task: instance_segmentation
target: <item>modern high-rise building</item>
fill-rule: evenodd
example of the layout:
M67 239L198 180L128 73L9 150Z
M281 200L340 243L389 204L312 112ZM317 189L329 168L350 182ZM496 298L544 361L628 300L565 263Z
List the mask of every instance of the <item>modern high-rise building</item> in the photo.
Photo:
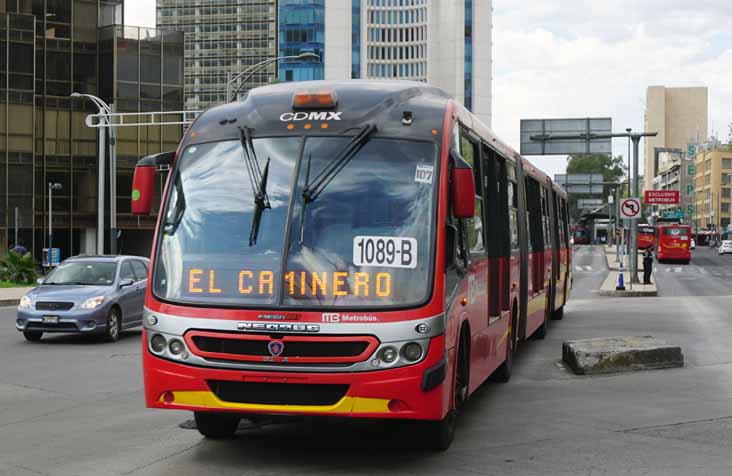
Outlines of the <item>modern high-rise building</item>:
M283 81L299 80L364 78L373 79L400 79L424 81L441 88L457 98L489 125L491 121L492 95L492 0L279 0L279 55L291 55L303 51L313 51L321 55L322 63L290 62L279 64L279 79Z
M260 62L277 56L277 0L208 0L204 1L182 0L157 0L156 16L158 28L183 31L185 36L185 105L187 110L200 110L225 102L227 77L235 75ZM271 82L276 74L276 66L272 64L255 72L247 82L245 90ZM308 4L306 0L297 3Z
M650 86L647 90L644 123L645 131L658 132L657 137L649 137L645 139L644 151L645 189L653 189L653 180L659 173L658 154L656 149L680 149L686 152L688 144L704 141L707 136L708 106L708 89L704 87L677 87L669 88L662 86Z
M6 250L13 243L23 244L38 260L48 243L48 183L60 184L60 189L53 191L52 210L53 246L61 249L62 258L82 252L96 253L98 156L97 129L85 126L85 115L98 112L89 100L69 98L72 92L93 94L114 105L119 112L135 112L165 109L173 111L182 109L182 33L122 26L122 1L81 0L37 1L0 0L0 247ZM150 253L144 243L151 235L152 221L139 220L130 214L130 198L133 167L140 156L174 148L181 135L181 126L119 128L117 147L117 219L121 234L121 251L143 254ZM109 206L105 207L105 223L109 223Z
M225 101L227 79L262 61L283 56L295 56L303 52L314 52L321 58L321 62L301 61L283 61L263 67L242 86L244 91L275 80L288 81L363 79L398 79L424 81L443 89L461 101L487 124L491 122L492 96L492 0L209 0L205 2L189 0L157 0L157 28L174 28L185 32L185 103L188 110L204 109Z

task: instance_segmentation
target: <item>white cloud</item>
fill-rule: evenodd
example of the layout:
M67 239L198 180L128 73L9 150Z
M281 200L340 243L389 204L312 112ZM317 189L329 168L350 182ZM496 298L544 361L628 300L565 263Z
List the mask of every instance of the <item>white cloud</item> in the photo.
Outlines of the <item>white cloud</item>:
M709 86L710 125L726 139L727 126L732 120L732 35L729 31L732 15L728 0L629 0L559 0L551 2L544 0L494 0L494 58L495 68L493 126L497 133L516 148L519 141L519 122L521 118L608 116L613 118L614 130L642 129L645 94L648 85L685 86ZM531 161L550 174L562 172L567 164L563 156L535 158ZM616 140L613 149L615 154L627 155L627 140Z

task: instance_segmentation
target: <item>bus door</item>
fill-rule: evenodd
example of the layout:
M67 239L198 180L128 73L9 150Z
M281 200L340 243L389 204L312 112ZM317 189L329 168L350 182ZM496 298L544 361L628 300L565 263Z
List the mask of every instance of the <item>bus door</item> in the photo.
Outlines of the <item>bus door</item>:
M529 248L529 276L531 277L528 295L526 329L527 338L544 320L544 314L546 307L544 296L546 251L545 246L545 226L544 213L542 209L542 194L539 183L529 175L525 177L526 191L527 229Z
M552 241L552 281L553 283L549 309L550 315L558 306L559 296L563 295L563 280L564 266L560 251L561 247L560 232L561 227L560 224L559 209L557 205L558 199L557 193L551 188L548 191L550 218L550 226Z
M489 262L485 244L484 225L484 184L479 142L467 130L462 130L460 138L460 152L462 157L473 169L475 185L475 213L473 218L464 220L461 227L464 237L464 245L467 255L467 303L464 308L470 323L471 339L470 357L476 379L471 378L469 391L472 392L477 386L488 374L488 361L493 351L488 334L489 320Z
M488 338L491 343L491 356L487 371L493 372L505 355L505 346L510 317L510 281L511 265L509 199L505 160L484 143L481 147L481 162L483 170L483 186L485 199L484 222L492 225L485 228L489 267L488 278L489 287L488 300ZM514 260L518 260L517 253Z

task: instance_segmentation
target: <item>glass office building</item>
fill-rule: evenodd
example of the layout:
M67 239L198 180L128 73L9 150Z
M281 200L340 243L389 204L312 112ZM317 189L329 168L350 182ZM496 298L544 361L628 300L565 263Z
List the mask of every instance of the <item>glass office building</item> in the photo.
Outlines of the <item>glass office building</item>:
M148 84L140 78L137 98L116 92L124 89L121 82L134 63L120 60L121 43L115 43L115 27L99 28L122 22L122 1L76 0L41 1L19 0L0 0L0 246L7 248L16 242L25 246L38 259L48 240L48 182L59 183L63 189L53 191L53 245L61 249L62 257L96 250L97 202L97 130L84 125L85 116L98 110L89 101L69 98L72 92L96 94L108 102L114 102L120 111L135 111L147 106ZM141 155L166 149L179 139L181 131L154 131L150 128L141 128L133 135L133 130L120 135L118 174L118 218L122 232L123 251L145 254L150 251L136 245L136 235L150 235L151 222L134 220L129 213L129 200L132 166ZM165 100L176 96L169 86L182 90L182 81L164 78L159 81L160 107L182 108L181 101ZM182 42L178 36L176 49L171 40L157 58L178 55L182 65ZM111 64L106 55L116 49ZM137 59L145 62L147 54L142 53Z
M157 28L183 31L185 36L185 80L184 99L186 110L202 110L226 101L226 84L228 75L233 76L260 62L277 56L277 0L208 0L204 2L191 0L157 0ZM276 76L276 65L270 64L253 75L241 91L268 83Z
M325 34L325 0L279 0L279 56L295 56L305 51L316 53L320 58L324 58ZM324 70L322 62L281 61L279 65L279 78L283 81L300 81L324 79Z

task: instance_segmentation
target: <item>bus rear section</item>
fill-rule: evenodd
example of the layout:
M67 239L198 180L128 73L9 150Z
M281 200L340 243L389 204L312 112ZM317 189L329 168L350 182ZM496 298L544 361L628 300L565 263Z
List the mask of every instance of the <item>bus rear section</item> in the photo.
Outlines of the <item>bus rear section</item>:
M689 225L671 224L658 224L658 247L656 253L657 258L659 262L668 261L682 262L688 264L691 258L691 229Z
M656 241L656 235L655 228L647 224L643 224L638 226L638 249L644 250L648 248L655 247Z
M217 107L203 113L189 129L173 159L153 245L151 274L145 302L143 363L146 402L149 407L193 411L199 431L210 438L232 436L240 418L272 415L411 420L420 422L420 433L431 447L444 450L452 441L458 409L489 375L508 380L519 328L526 329L526 310L521 308L528 241L520 165L514 152L500 142L465 109L441 91L419 83L350 81L289 83L254 89L242 102ZM560 318L572 284L565 195L548 181L536 197L534 234L547 233L538 243L549 258L539 271L542 289L535 289L532 333L553 316ZM137 165L133 187L133 212L149 213L156 158L145 158Z

